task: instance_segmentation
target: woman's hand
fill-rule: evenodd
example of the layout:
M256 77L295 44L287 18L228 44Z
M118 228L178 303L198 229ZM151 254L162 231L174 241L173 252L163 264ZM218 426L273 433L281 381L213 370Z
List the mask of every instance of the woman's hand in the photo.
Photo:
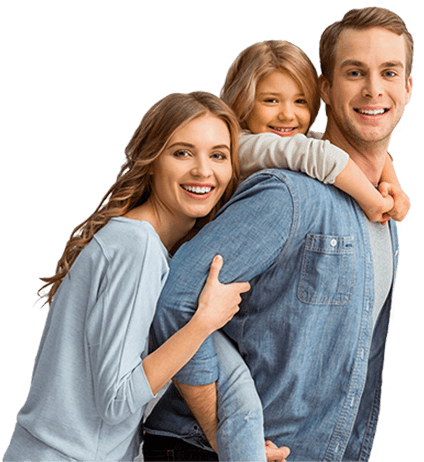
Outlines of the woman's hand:
M221 284L218 279L219 274L223 264L223 258L218 254L213 260L211 265L209 274L204 287L199 297L198 308L193 318L196 317L198 322L201 321L205 328L210 330L211 333L225 325L234 315L239 309L241 298L240 294L246 292L251 288L249 282L239 282L228 284Z

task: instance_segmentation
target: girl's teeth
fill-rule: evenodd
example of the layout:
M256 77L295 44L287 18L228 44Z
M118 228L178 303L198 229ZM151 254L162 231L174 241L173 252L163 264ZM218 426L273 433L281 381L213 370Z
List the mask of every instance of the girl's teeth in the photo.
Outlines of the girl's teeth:
M285 129L276 127L271 127L272 129L283 132L289 132L294 130L294 128L289 128Z

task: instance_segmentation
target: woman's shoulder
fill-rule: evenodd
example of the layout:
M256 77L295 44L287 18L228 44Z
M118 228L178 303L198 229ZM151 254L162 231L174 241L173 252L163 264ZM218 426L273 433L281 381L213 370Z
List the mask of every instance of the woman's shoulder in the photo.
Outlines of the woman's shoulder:
M158 256L162 255L166 258L168 253L152 225L146 221L135 220L123 217L114 217L93 237L102 249L108 259L115 258L120 255L131 260L144 256L148 253L152 253Z

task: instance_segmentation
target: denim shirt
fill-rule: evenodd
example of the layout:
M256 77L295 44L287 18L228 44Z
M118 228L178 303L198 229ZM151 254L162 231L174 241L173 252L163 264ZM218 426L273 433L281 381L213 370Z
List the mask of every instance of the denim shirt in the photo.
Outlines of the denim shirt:
M325 185L302 174L283 170L264 170L250 177L241 184L232 198L213 220L194 239L183 245L171 261L170 275L160 297L152 332L154 342L161 343L182 327L193 314L213 257L217 254L223 255L224 263L219 278L222 283L249 281L252 287L243 297L239 312L224 328L239 350L251 370L263 407L266 437L279 446L288 446L291 450L290 461L317 460L323 461L368 460L374 436L379 411L382 368L392 294L392 288L373 330L374 274L366 217L353 199L331 185ZM175 377L177 381L192 385L207 384L217 380L217 361L212 342L208 337L193 358ZM179 435L183 426L176 415L161 419L160 430ZM397 265L398 247L395 225L390 221L395 269Z

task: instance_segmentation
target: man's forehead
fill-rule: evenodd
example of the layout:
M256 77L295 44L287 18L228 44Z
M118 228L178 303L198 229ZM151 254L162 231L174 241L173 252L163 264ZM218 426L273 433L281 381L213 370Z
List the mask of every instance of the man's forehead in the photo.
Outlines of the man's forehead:
M389 63L396 63L405 69L406 59L406 43L403 35L399 35L386 29L375 27L361 30L350 28L343 30L339 37L336 50L335 64L338 68L348 61L354 61L363 63L365 65L377 62L378 64Z

